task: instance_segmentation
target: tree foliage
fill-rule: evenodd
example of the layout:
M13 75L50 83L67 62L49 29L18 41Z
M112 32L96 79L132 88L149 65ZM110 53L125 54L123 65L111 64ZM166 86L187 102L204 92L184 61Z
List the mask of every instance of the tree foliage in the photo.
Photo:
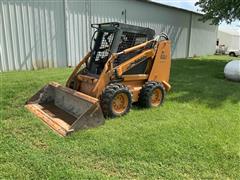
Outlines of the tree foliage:
M200 7L201 10L204 14L203 18L200 19L203 21L211 20L213 24L218 24L223 21L224 21L229 24L234 21L236 20L240 20L240 0L199 0L195 5Z

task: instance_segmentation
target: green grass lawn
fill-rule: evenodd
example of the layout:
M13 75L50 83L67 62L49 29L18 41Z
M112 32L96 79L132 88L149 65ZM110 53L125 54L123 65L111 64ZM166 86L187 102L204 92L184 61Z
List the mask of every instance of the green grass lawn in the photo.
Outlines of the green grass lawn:
M97 128L78 132L67 138L59 137L38 119L24 108L24 102L49 81L65 82L72 69L53 69L23 72L1 73L1 105L0 136L0 179L5 178L21 179L25 178L40 179L44 178L57 179L61 178L68 179L85 179L89 178L94 179L110 178L115 179L121 178L160 179L197 179L201 178L228 179L240 179L240 83L231 82L224 79L223 70L230 57L224 56L209 56L185 60L177 60L172 62L171 79L172 90L167 96L162 107L142 110L135 106L126 116L106 121L105 125Z

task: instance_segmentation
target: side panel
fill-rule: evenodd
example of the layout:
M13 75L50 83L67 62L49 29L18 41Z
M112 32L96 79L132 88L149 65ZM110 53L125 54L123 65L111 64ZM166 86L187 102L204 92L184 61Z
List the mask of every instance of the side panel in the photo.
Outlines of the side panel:
M149 81L156 81L161 82L163 81L168 82L169 80L170 75L171 59L171 53L170 49L171 45L170 41L162 41L160 42L159 43L158 48L156 53L152 68L152 69L149 76Z
M127 86L132 94L132 102L137 102L139 98L139 94L141 89L142 89L142 87L146 81L147 80L137 80L137 77L135 81L134 79L130 81L123 81L123 84Z

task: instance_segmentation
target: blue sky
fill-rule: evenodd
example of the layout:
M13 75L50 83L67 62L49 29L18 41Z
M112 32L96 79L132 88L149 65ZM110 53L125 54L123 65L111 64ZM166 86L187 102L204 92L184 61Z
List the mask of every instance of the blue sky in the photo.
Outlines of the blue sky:
M177 7L190 10L195 11L199 10L198 9L194 4L199 0L152 0L152 1L168 5ZM238 21L236 22L234 22L230 25L225 24L227 23L223 23L219 26L237 27L237 25L240 25L240 22Z

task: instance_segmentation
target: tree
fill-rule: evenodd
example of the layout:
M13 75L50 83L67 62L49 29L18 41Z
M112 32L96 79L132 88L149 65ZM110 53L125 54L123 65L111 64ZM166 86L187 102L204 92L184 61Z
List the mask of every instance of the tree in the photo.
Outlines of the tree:
M224 21L229 24L234 21L236 20L240 20L240 0L200 0L194 4L196 5L194 6L199 6L201 10L204 14L202 18L199 20L202 20L204 22L208 20L212 20L212 24L218 24Z

